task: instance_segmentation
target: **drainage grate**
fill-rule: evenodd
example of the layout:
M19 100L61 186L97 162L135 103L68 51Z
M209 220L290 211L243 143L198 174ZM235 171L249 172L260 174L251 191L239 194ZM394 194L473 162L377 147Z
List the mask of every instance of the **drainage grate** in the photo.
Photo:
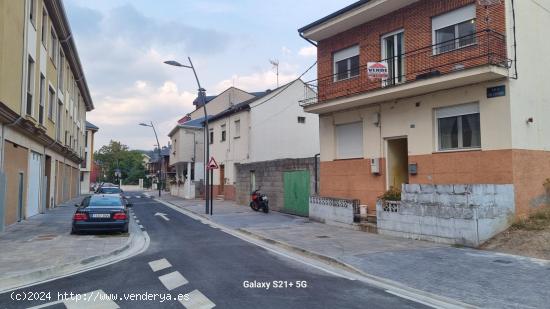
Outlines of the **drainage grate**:
M494 260L493 262L503 264L511 264L514 262L510 261L497 259L498 260Z
M330 238L330 237L325 235L322 235L318 236L315 237L319 238Z

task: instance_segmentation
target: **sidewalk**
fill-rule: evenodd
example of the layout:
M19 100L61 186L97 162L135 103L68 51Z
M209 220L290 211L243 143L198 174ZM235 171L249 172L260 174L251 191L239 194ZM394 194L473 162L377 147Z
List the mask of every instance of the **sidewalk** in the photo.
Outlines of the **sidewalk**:
M394 281L419 290L455 299L462 302L485 308L547 308L550 298L550 261L540 260L466 248L457 248L429 242L418 241L373 234L312 222L305 218L274 212L267 214L253 212L249 207L240 206L228 201L214 201L214 215L208 218L219 224L267 239L273 242L303 250L310 255L318 256L329 260L333 259L365 273ZM162 200L205 217L205 202L200 200L185 200L164 194Z
M77 271L83 268L120 255L135 243L139 235L135 235L135 223L131 224L131 234L75 235L70 235L72 219L75 209L74 204L80 202L81 198L77 198L48 211L44 214L40 214L7 228L0 236L0 291L52 278L71 271Z

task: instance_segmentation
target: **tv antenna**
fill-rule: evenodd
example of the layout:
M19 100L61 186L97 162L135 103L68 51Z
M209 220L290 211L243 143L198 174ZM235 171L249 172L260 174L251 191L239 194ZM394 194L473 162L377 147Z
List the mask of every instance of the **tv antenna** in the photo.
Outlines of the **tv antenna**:
M277 83L277 89L279 86L279 60L273 59L275 60L269 60L269 62L274 66L272 67L276 69Z

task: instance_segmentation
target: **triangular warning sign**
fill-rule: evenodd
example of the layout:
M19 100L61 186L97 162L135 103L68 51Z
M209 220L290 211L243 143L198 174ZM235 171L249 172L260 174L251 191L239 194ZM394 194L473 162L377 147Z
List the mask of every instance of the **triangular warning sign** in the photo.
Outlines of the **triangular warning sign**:
M208 169L218 169L219 167L217 163L214 158L215 157L211 157L208 163L207 168Z

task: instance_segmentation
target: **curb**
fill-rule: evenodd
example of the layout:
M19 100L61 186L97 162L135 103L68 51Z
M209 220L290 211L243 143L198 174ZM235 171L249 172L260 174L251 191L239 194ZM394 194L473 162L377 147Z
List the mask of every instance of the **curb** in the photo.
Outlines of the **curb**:
M255 239L261 242L287 250L297 254L300 256L313 259L330 266L337 266L343 270L359 277L358 279L383 289L387 292L405 298L433 307L440 308L478 308L477 306L469 304L450 298L415 289L395 281L369 274L349 264L332 257L321 254L277 240L262 236L241 228L235 229L216 222L210 219L210 217L194 212L167 201L156 198L154 200L172 208L176 208L182 213L186 214L191 217L198 217L208 221L210 225L214 227L218 226L242 236Z
M76 262L68 263L44 268L25 273L4 278L0 277L0 294L27 287L55 280L87 271L93 269L109 265L134 256L145 251L149 247L150 240L147 232L141 230L133 219L131 219L130 228L131 232L129 237L125 244L119 248L104 254L88 257Z

